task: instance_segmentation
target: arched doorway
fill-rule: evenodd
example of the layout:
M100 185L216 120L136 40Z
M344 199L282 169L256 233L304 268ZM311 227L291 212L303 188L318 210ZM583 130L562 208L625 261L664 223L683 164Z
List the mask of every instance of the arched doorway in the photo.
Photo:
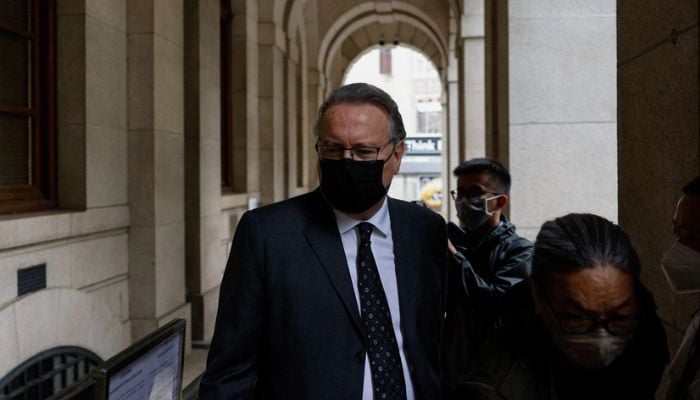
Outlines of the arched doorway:
M441 100L443 92L439 73L430 60L422 53L412 48L395 43L384 43L370 48L351 63L343 79L343 84L358 82L366 82L381 88L391 95L398 105L403 118L407 134L406 143L406 151L399 175L395 177L389 192L390 196L408 201L414 201L439 212L442 205L442 148L444 128L444 112Z

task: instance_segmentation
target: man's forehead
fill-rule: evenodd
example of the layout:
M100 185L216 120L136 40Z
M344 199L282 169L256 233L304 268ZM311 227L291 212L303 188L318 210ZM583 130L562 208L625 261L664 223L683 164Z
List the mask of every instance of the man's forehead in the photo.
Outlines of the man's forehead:
M342 102L331 105L326 109L321 118L321 122L326 122L333 117L344 117L362 120L366 120L371 117L378 118L388 123L390 119L388 112L379 106L369 102Z
M344 136L349 133L353 139L361 144L364 142L377 140L381 141L386 137L387 142L391 135L389 116L382 108L370 103L339 103L331 106L325 111L320 120L319 127L319 140L324 141L337 142L336 134L340 134Z

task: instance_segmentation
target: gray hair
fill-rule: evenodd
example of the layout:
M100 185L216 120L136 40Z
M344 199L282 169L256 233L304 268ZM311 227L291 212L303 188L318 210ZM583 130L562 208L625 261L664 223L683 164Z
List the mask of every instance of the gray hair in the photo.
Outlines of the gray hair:
M380 108L388 114L389 118L389 126L392 141L398 141L404 139L406 136L404 125L396 103L386 92L375 86L365 83L353 83L336 88L320 107L314 127L314 135L319 138L319 126L324 114L330 107L340 104L371 104Z
M569 214L564 216L545 222L537 236L534 247L534 255L532 261L532 278L542 286L547 286L550 276L557 272L570 273L578 270L603 266L609 266L628 273L638 278L641 270L641 263L628 235L618 226L604 218L593 214Z

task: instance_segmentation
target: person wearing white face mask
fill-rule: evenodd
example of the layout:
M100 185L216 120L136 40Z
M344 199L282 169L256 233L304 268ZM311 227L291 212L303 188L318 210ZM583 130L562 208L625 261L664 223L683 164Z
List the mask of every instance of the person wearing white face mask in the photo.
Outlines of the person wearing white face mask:
M673 219L673 229L676 240L662 260L661 267L673 291L679 294L696 293L700 292L700 175L686 185L683 189L683 194L677 204ZM698 311L690 323L680 347L669 368L668 373L670 380L667 396L668 400L690 400L700 399L700 349L698 338L698 329L700 325L700 311Z
M628 237L618 226L603 218L592 214L570 214L545 223L535 241L531 278L510 289L505 299L509 312L503 319L504 323L492 336L483 338L473 346L479 350L471 360L465 360L467 372L457 386L455 399L474 400L617 400L624 399L653 400L668 358L665 334L652 297L639 280L641 265Z

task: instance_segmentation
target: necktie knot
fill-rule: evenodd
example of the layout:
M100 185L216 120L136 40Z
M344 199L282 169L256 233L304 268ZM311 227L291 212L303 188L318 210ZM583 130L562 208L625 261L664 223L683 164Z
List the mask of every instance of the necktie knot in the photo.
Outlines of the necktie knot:
M366 222L362 222L357 225L358 232L360 237L361 243L367 243L370 241L370 237L373 230L373 225L370 223Z

